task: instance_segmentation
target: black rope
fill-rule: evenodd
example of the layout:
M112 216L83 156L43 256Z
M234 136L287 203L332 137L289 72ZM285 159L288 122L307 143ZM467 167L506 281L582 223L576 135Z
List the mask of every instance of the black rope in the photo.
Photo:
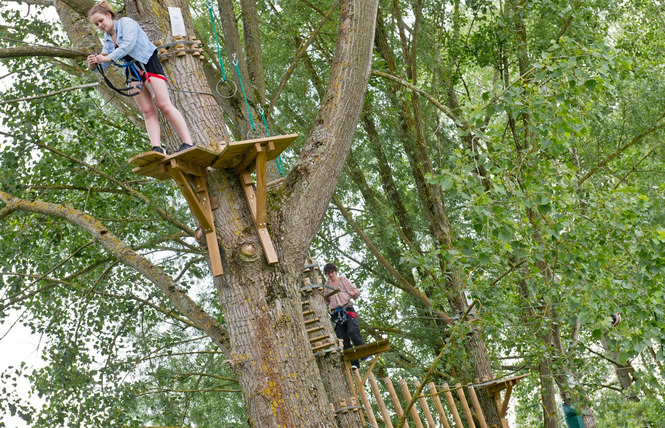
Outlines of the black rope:
M142 92L144 84L139 75L139 80L140 84L135 86L131 86L124 88L118 88L109 80L105 74L100 64L96 68L102 76L108 87L120 94L126 97L133 97L137 95ZM134 93L124 93L135 90L139 90Z

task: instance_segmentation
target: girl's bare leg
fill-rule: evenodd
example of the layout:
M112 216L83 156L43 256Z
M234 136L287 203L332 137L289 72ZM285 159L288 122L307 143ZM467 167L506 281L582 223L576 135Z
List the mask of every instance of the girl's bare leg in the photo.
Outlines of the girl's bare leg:
M180 111L175 108L170 99L166 82L161 79L153 77L149 80L155 95L155 104L166 118L173 126L180 137L183 143L193 145L191 136L186 123Z
M142 91L137 95L133 97L136 102L144 117L147 133L152 146L161 147L161 138L160 140L161 132L156 107L152 100L152 97L149 91L145 86ZM140 82L133 82L131 86L136 86Z

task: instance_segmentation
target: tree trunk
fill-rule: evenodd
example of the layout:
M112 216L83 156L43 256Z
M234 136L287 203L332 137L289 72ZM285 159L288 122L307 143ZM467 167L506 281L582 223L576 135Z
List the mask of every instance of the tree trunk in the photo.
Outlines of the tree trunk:
M337 46L326 95L308 143L284 185L276 190L282 198L275 200L275 209L268 214L272 237L280 262L273 267L267 266L237 179L228 171L214 172L209 179L209 186L219 198L220 207L215 213L215 222L221 241L225 274L216 283L229 332L232 360L243 390L251 426L326 427L335 423L321 375L312 355L301 311L299 278L302 262L332 196L355 131L369 74L376 2L342 1ZM329 371L324 376L343 380L345 376L340 364L322 364L321 369Z
M635 371L631 364L621 365L613 362L613 367L618 380L625 397L629 401L636 402L640 401L639 397L634 393L636 392L629 390L634 381L632 374ZM616 363L619 357L618 352L611 350L607 333L605 333L601 343L606 352L609 354L609 358Z

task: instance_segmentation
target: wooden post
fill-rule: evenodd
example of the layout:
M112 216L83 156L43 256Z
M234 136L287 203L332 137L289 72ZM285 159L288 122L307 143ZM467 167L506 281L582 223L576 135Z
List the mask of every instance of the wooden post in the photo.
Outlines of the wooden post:
M378 407L384 420L384 424L386 428L393 428L393 426L390 419L390 415L381 396L379 388L374 376L370 372L369 380L372 391L377 402Z
M252 215L257 232L259 240L262 246L268 263L270 264L274 264L278 262L277 254L276 253L264 221L262 227L259 221L259 203L258 198L253 188L253 181L249 172L243 172L239 174L245 197ZM263 211L265 215L265 205ZM263 203L265 204L265 199L264 197Z
M356 386L357 392L360 396L362 401L370 423L373 426L377 426L377 422L372 409L363 385L357 368L352 369L353 374L356 381Z
M458 428L464 428L460 417L456 407L452 393L448 385L444 383L443 388L444 386L444 393L448 402L455 423Z
M488 428L487 424L485 420L483 412L473 386L473 384L467 384L467 388L469 392L474 409L476 412L477 418L479 422L481 428Z
M266 187L267 181L266 182L267 171L267 157L266 150L264 149L257 153L256 162L256 188L257 210L257 222L259 227L267 227L267 191Z
M499 416L501 424L501 428L509 428L507 421L503 415L502 417L502 411L503 403L502 403L500 391L496 391L493 396Z
M403 410L395 389L389 377L386 377L384 380L385 384L390 396L397 415L400 420L403 415ZM405 428L409 428L408 422L405 421L404 426Z
M424 428L422 421L421 421L414 403L410 410L410 414L417 428ZM400 381L400 385L402 389L403 394L407 403L411 401L412 397L408 388L406 381L402 379Z
M208 190L205 177L205 172L203 177L187 174L192 178L192 182L195 189L192 189L192 185L176 162L168 170L187 201L193 214L198 221L206 236L213 277L223 275L223 271L220 252L214 225L214 219Z
M441 421L444 427L445 428L450 428L449 422L446 415L439 397L438 392L433 382L431 382L427 385L429 385L430 392L432 395L433 400Z
M470 428L476 428L471 411L468 404L461 384L457 383L455 386L457 390L461 405L465 413L469 427Z
M428 404L425 397L423 396L421 391L421 396L419 397L419 401L424 414L427 421L428 427L429 428L436 428L435 422L434 421ZM416 388L420 388L420 384L417 380L415 383Z

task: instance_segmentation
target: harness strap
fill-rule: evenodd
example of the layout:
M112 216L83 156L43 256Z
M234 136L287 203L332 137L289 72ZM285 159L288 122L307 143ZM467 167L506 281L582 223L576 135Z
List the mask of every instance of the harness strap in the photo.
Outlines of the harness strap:
M136 86L132 86L125 88L117 88L109 79L104 72L104 70L100 65L97 69L104 79L104 81L108 87L112 89L121 95L125 97L134 97L138 95L143 89L143 83ZM124 93L135 90L138 89L138 92L131 94Z

